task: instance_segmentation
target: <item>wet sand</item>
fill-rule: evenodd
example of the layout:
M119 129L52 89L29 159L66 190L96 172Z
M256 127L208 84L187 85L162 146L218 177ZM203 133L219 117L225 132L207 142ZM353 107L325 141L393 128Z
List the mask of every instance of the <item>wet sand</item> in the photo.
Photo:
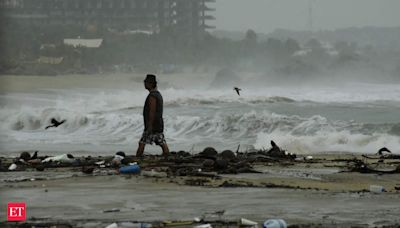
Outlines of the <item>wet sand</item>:
M261 223L267 219L276 218L284 219L289 226L314 227L380 227L384 226L397 227L400 223L400 174L365 174L357 172L346 172L348 160L354 155L317 155L310 161L300 161L288 163L275 163L255 162L252 168L263 173L220 174L216 177L180 176L149 177L150 167L145 168L141 175L126 175L118 174L112 169L95 170L94 174L84 174L76 168L67 168L47 169L43 172L27 170L22 172L0 172L0 208L6 208L7 202L26 202L28 222L42 224L47 222L52 224L63 223L76 227L104 227L114 222L118 223L120 227L128 227L137 222L144 222L159 226L163 221L172 220L192 221L196 217L201 217L208 222L213 222L214 227L228 227L220 222L231 222L231 228L241 217ZM399 165L399 160L389 160L382 162L371 159L369 165L386 169ZM381 185L388 191L380 193L369 192L369 185ZM4 215L0 217L2 225L10 226ZM120 211L104 213L115 208ZM194 227L193 223L182 227ZM223 214L214 213L223 210Z

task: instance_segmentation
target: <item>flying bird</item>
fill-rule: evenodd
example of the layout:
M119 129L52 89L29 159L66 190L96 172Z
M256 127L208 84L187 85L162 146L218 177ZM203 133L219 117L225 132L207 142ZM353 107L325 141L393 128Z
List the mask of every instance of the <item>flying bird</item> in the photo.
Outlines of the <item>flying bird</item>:
M58 121L54 118L52 118L51 121L52 125L47 126L45 129L47 129L51 127L57 127L65 122L67 120Z
M237 87L234 87L234 89L237 93L240 97L240 91L243 90Z

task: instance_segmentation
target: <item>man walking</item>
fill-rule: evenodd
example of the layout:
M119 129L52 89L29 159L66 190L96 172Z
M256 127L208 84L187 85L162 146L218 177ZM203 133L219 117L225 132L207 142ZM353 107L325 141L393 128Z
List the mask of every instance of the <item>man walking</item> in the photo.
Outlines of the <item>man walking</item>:
M169 153L169 149L167 144L163 133L164 129L163 116L163 99L161 93L157 89L157 85L156 76L149 73L144 81L145 90L146 89L150 92L146 99L143 110L144 126L144 131L142 136L139 142L139 145L137 150L136 157L142 157L144 152L145 146L147 144L152 144L154 143L162 148L163 155L166 159Z

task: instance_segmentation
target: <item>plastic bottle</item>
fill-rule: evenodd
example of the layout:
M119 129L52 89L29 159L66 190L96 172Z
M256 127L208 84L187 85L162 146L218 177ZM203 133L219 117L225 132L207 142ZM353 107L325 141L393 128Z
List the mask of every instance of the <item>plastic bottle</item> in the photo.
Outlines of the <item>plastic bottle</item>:
M377 193L381 193L385 192L385 188L383 186L377 185L371 185L369 186L370 192Z
M140 166L136 164L131 165L125 166L120 168L119 171L122 174L135 174L140 173Z
M287 228L287 226L286 222L282 219L270 219L266 220L263 224L263 228Z

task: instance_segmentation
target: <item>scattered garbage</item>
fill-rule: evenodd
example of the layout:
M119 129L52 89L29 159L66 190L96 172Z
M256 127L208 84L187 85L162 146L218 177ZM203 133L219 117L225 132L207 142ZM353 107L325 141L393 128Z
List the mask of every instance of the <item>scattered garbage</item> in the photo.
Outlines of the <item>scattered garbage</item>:
M381 193L386 192L385 188L383 186L377 185L370 185L369 188L370 192L377 193Z
M119 167L123 162L122 162L125 158L126 156L124 152L120 151L118 152L117 152L113 159L111 161L111 166L115 167Z
M135 164L126 166L120 168L119 171L122 174L136 174L140 173L140 169L139 165Z
M198 217L195 217L193 220L193 221L198 223L202 221L202 218Z
M193 228L212 228L211 224L201 224L203 225L198 225Z
M270 219L266 220L263 224L263 228L287 228L287 226L286 222L282 219Z
M64 154L56 156L45 158L47 159L42 160L42 163L53 162L68 163L72 163L76 161L73 155L69 154Z
M258 223L244 218L241 218L239 222L240 226L253 227L255 228L258 227Z
M92 174L94 170L94 167L90 166L91 167L87 167L83 166L82 168L82 172L86 174Z
M102 161L96 162L94 163L97 165L104 165L105 163L105 161L103 159Z
M185 226L192 225L193 223L193 221L170 221L166 220L168 221L163 221L163 224L166 226Z
M120 223L119 223L122 228L151 228L152 226L152 224L146 223L138 223L126 222L122 222Z
M31 156L29 152L23 152L21 153L19 158L25 161L27 161L31 159Z
M16 170L17 166L14 162L13 164L10 165L8 169L10 171Z
M120 209L116 208L111 208L113 209L103 210L103 213L109 213L116 212L120 212Z
M367 163L366 163L361 160L358 159L354 159L348 162L354 163L353 164L349 171L352 172L368 173L385 174L391 174L400 173L400 166L399 164L396 168L388 170L387 169L383 170L382 168L382 170L369 167Z
M105 227L108 228L118 228L118 224L117 223L113 223L107 226Z

